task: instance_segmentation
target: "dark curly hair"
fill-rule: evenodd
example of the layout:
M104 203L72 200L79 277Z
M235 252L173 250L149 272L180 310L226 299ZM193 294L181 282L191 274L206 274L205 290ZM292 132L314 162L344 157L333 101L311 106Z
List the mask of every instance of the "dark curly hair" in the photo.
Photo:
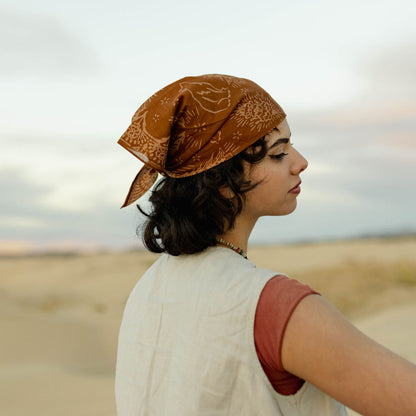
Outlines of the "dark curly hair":
M258 183L253 184L244 177L244 162L251 164L259 163L265 156L268 150L264 136L245 150L219 165L199 174L183 178L164 177L157 183L150 196L151 210L148 214L137 204L139 210L146 218L145 223L137 229L138 234L142 234L143 243L148 250L158 253L165 252L175 256L182 254L191 254L200 252L210 246L216 245L216 237L233 228L236 217L242 210L246 192L254 188ZM219 190L227 185L236 197L230 199L224 196Z

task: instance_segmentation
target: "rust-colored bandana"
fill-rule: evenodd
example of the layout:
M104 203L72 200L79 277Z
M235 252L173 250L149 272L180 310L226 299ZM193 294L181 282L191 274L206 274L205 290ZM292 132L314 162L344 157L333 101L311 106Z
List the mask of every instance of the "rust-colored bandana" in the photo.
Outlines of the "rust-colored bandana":
M245 149L276 127L286 116L282 109L267 92L250 80L224 75L211 74L180 79L157 92L142 105L133 116L131 125L117 142L145 163L133 182L122 208L131 204L144 194L155 182L158 174L178 178L194 175L216 166L232 157Z

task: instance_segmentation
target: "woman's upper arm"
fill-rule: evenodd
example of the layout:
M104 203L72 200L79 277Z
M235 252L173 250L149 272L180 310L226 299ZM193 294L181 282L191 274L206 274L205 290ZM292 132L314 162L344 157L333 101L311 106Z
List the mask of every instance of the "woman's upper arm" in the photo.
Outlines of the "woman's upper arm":
M310 382L339 401L362 414L370 416L387 415L416 415L416 366L405 360L368 338L346 320L329 302L317 295L309 295L301 301L291 316L284 335L282 347L282 363L286 370Z

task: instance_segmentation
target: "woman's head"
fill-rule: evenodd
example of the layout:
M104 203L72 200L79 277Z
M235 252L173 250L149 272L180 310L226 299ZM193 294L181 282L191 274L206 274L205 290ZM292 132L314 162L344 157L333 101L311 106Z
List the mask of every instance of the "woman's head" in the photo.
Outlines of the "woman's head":
M299 179L298 173L306 167L306 161L292 148L289 157L271 154L284 145L287 152L290 145L288 137L281 137L279 145L272 143L277 135L287 135L289 128L285 120L285 113L266 91L250 80L216 74L184 78L169 85L150 97L136 112L129 127L118 142L145 164L133 182L123 207L129 205L141 196L153 185L159 172L165 177L155 186L150 198L151 209L148 214L137 208L147 217L143 232L143 239L146 247L155 252L167 252L174 255L196 253L216 244L216 238L234 227L237 216L283 215L290 212L297 206L292 195L286 195L288 185ZM276 192L277 198L270 197Z
M244 150L230 159L208 170L186 178L162 178L155 187L150 197L151 207L150 213L145 213L138 204L139 210L148 218L140 232L146 247L153 252L167 252L173 255L196 253L216 244L217 237L232 229L238 216L243 216L254 223L258 217L265 215L285 215L291 213L296 207L296 196L300 191L299 187L300 183L299 175L307 166L307 162L290 144L290 129L285 119L278 126Z

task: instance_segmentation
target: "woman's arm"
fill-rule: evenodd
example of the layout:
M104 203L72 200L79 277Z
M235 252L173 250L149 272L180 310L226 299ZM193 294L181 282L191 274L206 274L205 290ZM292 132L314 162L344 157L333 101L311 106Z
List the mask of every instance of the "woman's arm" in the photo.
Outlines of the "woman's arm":
M282 347L282 363L286 370L308 381L357 412L367 416L391 416L416 415L416 366L388 350L367 337L347 321L329 302L317 295L309 295L301 301L290 318L284 335Z

